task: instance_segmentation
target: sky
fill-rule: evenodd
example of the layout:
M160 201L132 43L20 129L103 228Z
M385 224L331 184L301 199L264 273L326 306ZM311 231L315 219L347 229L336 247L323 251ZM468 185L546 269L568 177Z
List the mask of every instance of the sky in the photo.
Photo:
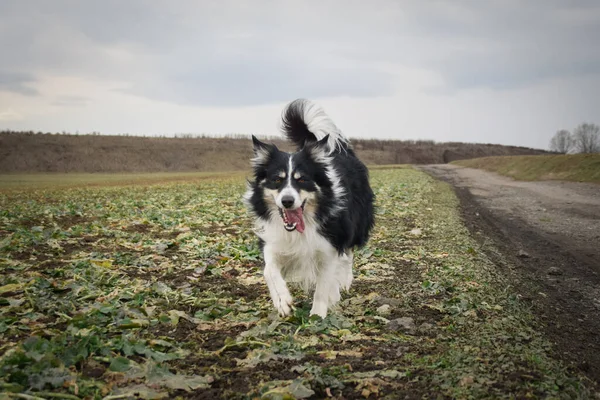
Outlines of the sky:
M168 135L182 133L278 135L278 123L283 106L296 98L308 98L321 106L349 138L420 139L490 143L546 148L552 135L561 128L571 130L583 122L600 122L600 2L544 0L459 0L455 1L351 0L290 1L286 0L223 1L62 0L3 0L0 4L0 129L113 134Z

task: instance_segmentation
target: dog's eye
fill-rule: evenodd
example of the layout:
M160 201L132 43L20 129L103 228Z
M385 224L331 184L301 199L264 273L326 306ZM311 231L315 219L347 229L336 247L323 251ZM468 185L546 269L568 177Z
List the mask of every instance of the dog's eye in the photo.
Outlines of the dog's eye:
M283 181L282 180L281 178L275 178L274 181L274 183L279 184Z
M306 181L304 177L299 177L297 181L300 183L305 183Z

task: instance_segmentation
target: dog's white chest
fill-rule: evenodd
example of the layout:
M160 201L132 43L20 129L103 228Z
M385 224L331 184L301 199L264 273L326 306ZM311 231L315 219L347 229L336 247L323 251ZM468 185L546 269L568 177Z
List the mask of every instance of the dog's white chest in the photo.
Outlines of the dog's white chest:
M308 223L304 232L288 232L278 223L262 223L258 226L256 232L275 255L280 266L282 275L286 281L299 283L303 288L308 289L315 284L320 269L335 257L336 252L332 245L322 236L318 233L314 224Z

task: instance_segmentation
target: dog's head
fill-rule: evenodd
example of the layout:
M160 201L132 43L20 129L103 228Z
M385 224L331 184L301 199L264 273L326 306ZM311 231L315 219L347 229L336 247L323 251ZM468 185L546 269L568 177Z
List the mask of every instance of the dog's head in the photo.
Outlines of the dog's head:
M289 153L281 151L274 145L263 143L253 136L254 154L252 161L254 176L250 201L254 204L254 208L264 209L264 213L270 217L275 215L279 216L285 229L291 232L295 230L301 233L305 230L305 219L314 217L320 205L328 203L320 200L329 196L331 201L340 192L334 193L335 184L339 184L339 179L331 167L327 153L327 137L317 142L307 143L298 153Z

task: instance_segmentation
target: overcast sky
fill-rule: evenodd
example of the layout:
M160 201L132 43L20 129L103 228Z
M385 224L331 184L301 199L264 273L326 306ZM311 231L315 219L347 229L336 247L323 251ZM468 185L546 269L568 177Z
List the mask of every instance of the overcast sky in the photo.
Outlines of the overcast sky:
M534 0L411 1L391 0L254 1L4 0L0 2L0 129L144 134L205 133L248 133L276 135L280 112L285 103L301 96L318 102L349 137L363 137L497 143L546 148L551 137L558 129L570 129L585 121L600 123L600 1Z

